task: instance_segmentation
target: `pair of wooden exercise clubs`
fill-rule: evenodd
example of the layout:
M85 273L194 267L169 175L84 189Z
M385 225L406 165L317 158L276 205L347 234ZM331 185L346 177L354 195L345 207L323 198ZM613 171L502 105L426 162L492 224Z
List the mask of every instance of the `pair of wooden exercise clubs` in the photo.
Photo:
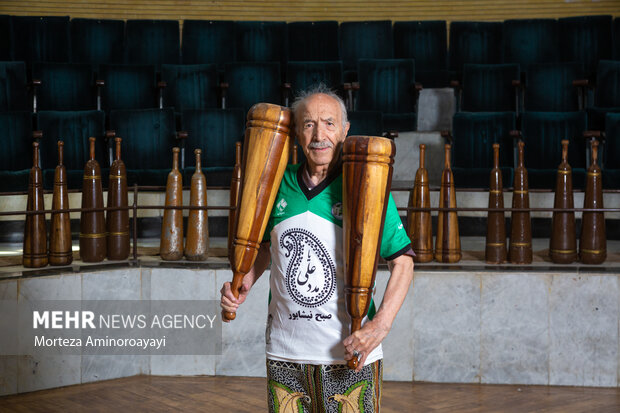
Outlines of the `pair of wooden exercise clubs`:
M110 168L108 195L108 217L104 216L103 197L100 166L95 159L95 138L91 137L89 141L90 158L84 167L79 243L81 260L85 262L99 262L107 258L111 260L126 260L129 254L129 227L127 181L125 165L121 159L121 138L115 138L116 157ZM73 261L66 168L63 163L63 142L58 140L58 164L55 170L51 218L51 225L48 249L44 201L42 172L39 166L39 142L33 142L33 166L30 171L23 248L23 267L39 268L48 265L68 265Z
M420 146L420 166L416 174L414 186L410 196L409 206L416 209L408 211L408 230L416 256L414 261L425 263L434 259L446 263L458 262L461 258L461 251L457 212L452 210L456 208L456 194L450 162L450 145L445 145L445 160L441 183L436 242L433 252L428 172L425 167L425 144ZM532 245L528 175L524 163L524 142L518 142L518 163L515 169L512 204L510 243L506 249L502 175L499 166L499 144L493 144L494 166L490 174L490 180L485 257L486 262L498 264L508 261L517 264L528 264L532 262ZM557 172L549 256L554 263L568 264L578 260L586 264L600 264L606 260L606 242L604 213L600 211L584 211L582 217L582 228L578 253L572 182L572 170L567 161L568 143L566 139L562 143L562 159ZM603 209L601 170L597 163L598 141L591 141L592 161L587 173L584 209Z
M208 259L209 245L208 216L207 210L202 207L207 207L207 189L206 178L201 169L201 149L195 149L196 169L191 179L190 190L190 208L188 216L187 234L184 244L183 213L183 188L182 175L179 169L179 157L180 149L176 146L173 150L172 170L167 176L165 206L162 223L160 243L160 257L164 260L181 260L184 256L187 260L196 261L202 261ZM239 175L240 153L239 143L236 149L236 164L234 176ZM233 192L231 187L231 197Z

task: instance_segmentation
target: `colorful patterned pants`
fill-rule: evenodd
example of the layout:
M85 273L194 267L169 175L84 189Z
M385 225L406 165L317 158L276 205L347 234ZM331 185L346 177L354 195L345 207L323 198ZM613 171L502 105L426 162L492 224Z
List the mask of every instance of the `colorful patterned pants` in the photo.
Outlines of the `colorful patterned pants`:
M302 364L271 360L267 360L268 398L269 412L276 413L352 413L356 412L365 413L374 413L379 411L382 381L382 359L363 367L359 373L349 369L346 365L322 365Z

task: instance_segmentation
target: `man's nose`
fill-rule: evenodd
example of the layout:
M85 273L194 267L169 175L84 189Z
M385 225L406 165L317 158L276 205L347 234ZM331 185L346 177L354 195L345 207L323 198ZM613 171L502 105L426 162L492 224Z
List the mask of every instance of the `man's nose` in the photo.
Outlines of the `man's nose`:
M327 130L326 126L322 125L319 123L315 129L315 139L319 140L320 141L325 139L327 135L326 134Z

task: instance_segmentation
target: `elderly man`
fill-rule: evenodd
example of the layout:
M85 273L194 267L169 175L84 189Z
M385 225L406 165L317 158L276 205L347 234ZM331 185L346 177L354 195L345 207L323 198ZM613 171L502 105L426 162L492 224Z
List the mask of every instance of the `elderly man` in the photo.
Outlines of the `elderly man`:
M221 308L234 313L245 300L252 286L271 262L270 295L266 333L268 403L270 411L338 412L339 407L347 411L375 412L379 410L382 374L382 356L381 343L388 333L395 317L403 302L413 278L413 263L410 242L401 222L393 200L390 195L380 253L388 262L391 275L379 309L375 311L373 303L361 329L348 336L350 321L345 309L344 290L342 226L342 172L341 149L349 129L345 105L337 95L324 87L320 87L299 96L293 104L296 138L306 157L305 163L288 167L282 180L261 248L253 268L244 278L239 297L235 299L228 282L222 287ZM357 356L359 361L357 371L348 370L345 361Z

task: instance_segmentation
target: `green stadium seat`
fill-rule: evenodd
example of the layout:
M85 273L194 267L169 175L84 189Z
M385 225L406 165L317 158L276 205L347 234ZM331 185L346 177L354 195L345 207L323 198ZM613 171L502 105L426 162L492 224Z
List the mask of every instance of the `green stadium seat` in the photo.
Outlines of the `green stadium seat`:
M502 174L503 187L511 187L513 180L513 139L509 133L515 129L516 119L514 112L459 112L454 115L452 127L452 168L455 179L455 185L460 188L475 188L489 189L490 173L493 166L493 143L500 143L500 158L499 163Z
M180 32L178 20L127 20L126 27L126 39L125 62L131 64L150 64L158 66L162 64L180 64Z
M336 61L340 60L339 45L338 41L339 27L337 21L312 21L308 22L294 22L288 23L288 61Z
M560 56L562 61L569 62L578 62L583 64L586 71L589 76L595 74L599 60L612 58L612 16L608 15L606 16L586 16L562 18L558 19L558 29L560 34Z
M185 20L183 24L182 59L184 64L203 64L214 63L223 68L223 63L234 61L235 52L234 43L230 40L234 38L234 21L193 20Z
M38 129L42 131L42 136L40 148L41 164L44 177L44 186L48 189L53 189L54 179L54 174L58 159L57 150L57 141L61 139L64 143L64 158L63 162L67 170L67 184L70 189L82 189L82 184L84 167L89 158L89 137L96 137L96 147L95 158L102 169L102 183L107 188L108 174L104 173L109 166L109 161L105 146L105 115L103 111L91 110L89 111L40 111L36 115Z
M72 61L76 63L107 64L116 64L123 63L124 53L125 23L123 20L97 19L75 18L71 20L71 31Z
M357 67L359 59L392 59L394 55L393 52L393 41L392 22L388 20L381 21L361 21L343 22L340 26L339 39L340 55L343 62L343 68L345 72L345 82L357 81Z
M411 58L415 60L416 68L416 80L426 88L440 88L449 86L449 77L447 69L447 30L445 21L400 21L394 23L393 29L394 43L394 58L403 59Z
M482 22L462 21L460 22L451 22L450 26L449 57L449 68L453 75L453 79L460 80L464 64L498 64L502 62L502 22Z
M178 146L175 122L174 111L170 108L160 109L113 110L109 114L109 128L114 131L115 135L122 138L122 157L127 169L128 185L146 185L165 186L168 173L170 172L172 147Z
M68 16L47 16L43 17L35 16L11 16L11 23L12 27L11 36L13 59L17 61L24 61L28 66L34 62L70 62L70 31L69 29L70 21Z
M312 86L322 83L331 89L342 92L343 84L343 77L342 62L338 61L306 61L302 62L288 62L287 67L286 81L290 83L292 92L295 97L300 91L308 90Z
M226 92L225 108L239 108L246 112L256 103L263 102L277 104L282 104L282 87L280 71L280 64L276 62L257 62L253 63L235 62L225 64L224 80L229 86Z
M362 136L383 136L385 131L382 113L379 111L353 111L348 113L348 120L350 124L350 128L347 136L353 136L357 135Z
M596 83L594 89L594 101L592 106L588 107L588 122L590 130L604 130L605 126L605 116L607 113L620 112L620 61L600 60L598 66L596 78Z
M206 176L208 185L225 186L230 185L231 175L235 162L235 142L243 142L245 129L245 113L239 109L203 109L201 110L187 110L182 113L182 129L187 132L185 147L187 154L193 154L194 149L198 148L202 149L202 169ZM189 155L184 158L191 167L185 166L184 175L185 182L190 182L191 176L195 170L195 162L194 157Z
M620 107L620 61L600 60L598 67L596 81L594 106L602 108L609 108Z
M29 102L29 96L27 88L27 74L25 62L0 62L0 112L9 111L24 111L32 109L32 102Z
M31 113L26 111L20 111L18 112L0 112L0 139L3 143L3 150L0 156L0 163L2 167L0 170L0 192L28 191L29 171L32 166L33 119Z
M553 112L576 111L583 109L583 103L580 102L580 97L585 92L583 88L573 84L574 81L586 79L586 74L582 63L548 63L546 64L533 64L528 67L525 74L524 100L523 104L526 111L546 111Z
M159 106L155 66L151 65L102 65L99 66L98 75L98 80L102 80L105 84L100 88L101 100L101 108L107 112L112 109L138 109L155 108Z
M616 17L614 20L613 25L613 59L618 60L620 60L620 17Z
M529 64L540 63L551 63L559 61L560 56L559 39L557 20L551 19L513 19L511 20L505 20L503 24L503 61L506 63L516 63L520 65L522 71L525 71Z
M234 26L235 61L240 62L280 62L282 70L287 60L287 26L285 22L271 21L235 21Z
M357 99L355 110L363 111L368 110L382 112L384 125L387 130L402 131L409 131L416 130L417 120L417 108L418 92L415 86L415 68L413 59L361 59L358 64L359 84L360 88Z
M12 60L11 39L11 17L8 15L0 15L0 61L8 61Z
M608 189L620 189L620 113L607 113L605 120L605 143L603 151L604 153L604 159L602 167L603 179L603 188Z
M572 169L573 183L574 188L581 189L585 188L586 150L586 142L582 134L587 130L586 112L526 112L522 113L521 128L522 138L525 143L525 166L528 170L530 188L555 189L557 167L561 162L562 146L561 140L569 140L568 157L568 162Z
M97 110L97 90L95 82L95 70L92 64L68 63L38 63L34 62L32 72L32 78L42 82L36 88L36 110L65 110L69 111L84 110Z
M519 65L515 64L499 64L493 65L471 64L465 64L463 70L462 90L460 100L460 110L470 112L494 112L517 111L519 107L519 98L518 87L514 82L520 80L520 74Z
M190 109L196 109L215 108L220 106L218 99L218 76L217 69L215 64L199 64L195 65L162 65L161 79L167 84L163 91L163 107L173 107L177 113Z

